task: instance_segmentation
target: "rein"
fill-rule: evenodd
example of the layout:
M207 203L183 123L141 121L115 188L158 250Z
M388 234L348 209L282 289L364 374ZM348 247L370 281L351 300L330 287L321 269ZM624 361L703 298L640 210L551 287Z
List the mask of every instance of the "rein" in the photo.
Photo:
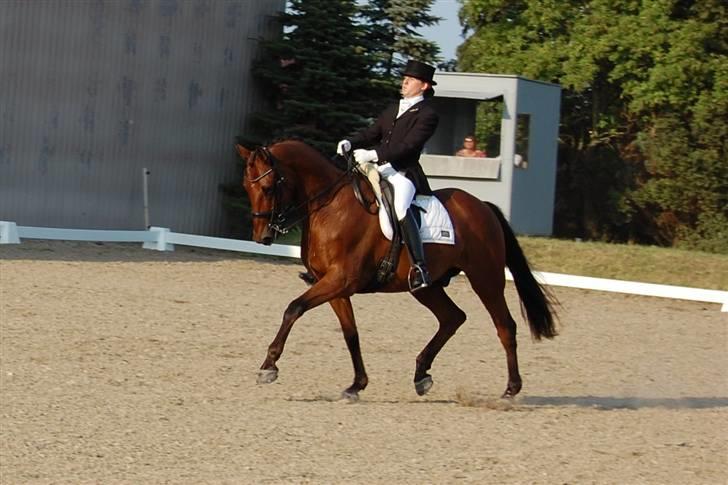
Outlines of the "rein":
M270 167L267 171L255 178L250 180L250 183L256 183L272 173L276 176L274 192L274 200L273 205L270 211L258 212L251 212L252 217L266 217L270 218L268 226L273 230L281 234L285 234L289 232L291 228L310 215L306 212L301 216L291 221L287 220L290 216L309 204L314 201L325 195L338 186L342 180L349 176L357 166L351 162L351 158L345 156L348 168L331 184L312 196L295 206L290 206L278 212L276 210L279 200L280 192L279 188L285 180L285 177L281 176L276 169L276 164L277 160L267 147L261 147L256 150L263 155L270 165Z

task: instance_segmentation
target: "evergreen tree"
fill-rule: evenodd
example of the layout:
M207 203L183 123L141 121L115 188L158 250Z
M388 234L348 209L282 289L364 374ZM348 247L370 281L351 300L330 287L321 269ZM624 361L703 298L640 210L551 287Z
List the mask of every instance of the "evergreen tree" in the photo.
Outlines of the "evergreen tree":
M372 82L370 78L370 62L365 47L365 28L354 21L358 11L355 0L290 0L287 12L280 15L283 31L282 38L262 43L264 55L254 69L254 74L261 80L269 98L274 100L274 106L269 110L255 115L252 121L258 137L268 140L279 138L299 138L325 153L333 153L335 142L364 126L372 112Z
M382 74L384 78L399 81L399 74L409 58L436 65L440 60L439 56L440 50L436 43L426 40L416 30L420 28L437 24L441 18L433 16L430 11L434 0L370 0L366 5L362 6L361 13L364 22L370 25L368 36L370 53L373 57L377 71Z

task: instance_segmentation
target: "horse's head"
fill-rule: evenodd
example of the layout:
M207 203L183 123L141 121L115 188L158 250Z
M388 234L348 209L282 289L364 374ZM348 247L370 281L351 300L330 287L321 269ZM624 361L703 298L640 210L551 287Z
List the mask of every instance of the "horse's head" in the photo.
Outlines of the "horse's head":
M284 222L283 218L286 205L290 202L285 186L286 180L276 163L276 159L267 147L260 147L249 149L237 143L236 149L241 158L246 161L244 172L243 186L247 193L250 201L253 220L252 236L254 241L262 244L269 245L273 243L276 233Z

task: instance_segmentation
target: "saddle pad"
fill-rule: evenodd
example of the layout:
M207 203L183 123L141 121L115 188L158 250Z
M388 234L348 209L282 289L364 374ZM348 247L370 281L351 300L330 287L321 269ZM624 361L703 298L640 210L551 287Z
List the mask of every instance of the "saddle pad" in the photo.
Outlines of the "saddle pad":
M455 245L454 230L449 214L441 202L434 196L429 196L417 195L412 204L420 207L425 210L420 212L421 218L421 222L420 233L423 243L433 243ZM392 240L393 230L389 218L380 203L379 212L379 218L381 229L386 238Z

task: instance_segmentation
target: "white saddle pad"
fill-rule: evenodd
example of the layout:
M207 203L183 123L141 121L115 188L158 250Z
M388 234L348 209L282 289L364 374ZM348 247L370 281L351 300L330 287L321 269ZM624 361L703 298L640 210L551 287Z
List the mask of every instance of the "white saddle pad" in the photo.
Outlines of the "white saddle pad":
M423 208L424 212L420 211L421 219L420 235L423 243L433 243L455 245L454 230L450 217L447 211L441 202L434 196L429 196L417 195L412 204ZM390 221L381 204L379 210L379 218L381 229L386 238L392 240L393 230Z

